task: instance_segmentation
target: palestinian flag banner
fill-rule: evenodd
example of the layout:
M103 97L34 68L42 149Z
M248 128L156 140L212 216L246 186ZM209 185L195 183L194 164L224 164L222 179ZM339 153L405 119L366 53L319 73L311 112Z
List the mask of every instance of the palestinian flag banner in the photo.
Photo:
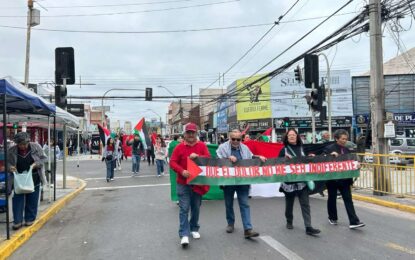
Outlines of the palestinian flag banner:
M329 156L301 157L296 157L291 159L283 158L272 158L263 163L258 159L253 159L241 160L233 163L228 159L216 159L199 157L194 160L188 159L188 170L191 176L187 179L189 184L218 185L240 185L283 182L312 181L319 181L337 179L354 178L360 176L359 164L355 154L345 154L337 157Z
M145 120L146 119L142 118L133 129L134 133L134 134L138 134L143 144L145 151L147 148L147 147L151 146L151 141L149 136L148 131L145 124Z
M107 141L109 138L111 134L110 130L104 127L100 124L97 124L98 126L99 133L101 142L103 143L103 146L106 146Z

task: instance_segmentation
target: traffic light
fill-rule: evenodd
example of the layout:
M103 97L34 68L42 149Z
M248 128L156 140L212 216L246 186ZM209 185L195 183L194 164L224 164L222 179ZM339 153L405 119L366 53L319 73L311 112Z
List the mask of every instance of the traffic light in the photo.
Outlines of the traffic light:
M319 84L319 65L318 56L316 55L307 54L304 58L304 83L306 88L312 88L312 83L314 83L314 87L317 87Z
M282 126L285 127L289 127L289 118L288 117L284 117L283 119L283 123Z
M55 105L63 109L66 109L67 105L67 91L66 87L60 85L56 85L55 88Z
M310 94L309 105L313 111L320 111L321 107L319 103L319 96L321 96L320 92L320 88L313 88Z
M302 81L302 77L301 70L300 66L297 66L294 70L295 76L295 80L299 82L300 82Z
M63 85L63 78L66 78L66 84L68 85L75 84L75 77L74 54L74 49L71 47L61 47L55 49L55 83L59 85Z
M13 123L13 129L18 129L18 123Z
M152 101L152 88L146 88L145 91L145 101Z

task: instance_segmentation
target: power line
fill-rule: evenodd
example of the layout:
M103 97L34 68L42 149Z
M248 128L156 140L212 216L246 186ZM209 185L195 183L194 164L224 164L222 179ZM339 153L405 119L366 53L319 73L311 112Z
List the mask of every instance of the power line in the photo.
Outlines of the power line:
M226 1L217 2L202 4L185 6L156 9L143 10L135 11L113 12L109 13L104 13L82 14L72 14L50 15L46 15L42 16L42 20L44 18L55 18L78 17L85 17L102 16L125 15L131 14L146 13L159 12L170 11L187 9L192 8L203 7L217 5L227 4L241 1L239 0L230 0ZM25 18L28 16L16 15L2 15L4 16L0 16L1 17Z

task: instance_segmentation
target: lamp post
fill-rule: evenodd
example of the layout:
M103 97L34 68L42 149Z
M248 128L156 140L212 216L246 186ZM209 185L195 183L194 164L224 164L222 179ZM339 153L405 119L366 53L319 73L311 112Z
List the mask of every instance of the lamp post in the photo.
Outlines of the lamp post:
M153 110L149 108L148 107L147 111L151 111L152 112L158 116L159 116L160 124L160 131L162 136L163 136L162 127L162 119L160 115L161 114L159 114Z
M166 90L168 92L175 98L177 98L175 94L173 93L167 88L163 86L159 86L161 85L157 86L158 88L162 88ZM170 126L170 130L171 129L172 129L171 125L169 123L169 121L168 119L167 121L168 113L166 116L166 133L167 131L167 125L169 124ZM182 111L181 102L180 100L179 104L180 106L179 111Z
M101 117L101 121L103 124L104 120L104 113L105 113L103 105L103 101L106 95L107 94L112 91L116 90L123 91L146 91L143 89L135 89L129 88L131 89L121 88L113 88L108 90L103 94L101 102L101 108L102 112Z

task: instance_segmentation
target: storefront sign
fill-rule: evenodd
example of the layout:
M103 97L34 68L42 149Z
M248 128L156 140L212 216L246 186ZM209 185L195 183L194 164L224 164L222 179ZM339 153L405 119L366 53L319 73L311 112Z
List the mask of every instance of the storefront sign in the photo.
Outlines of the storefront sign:
M311 118L307 117L303 117L305 118L288 118L288 126L284 126L278 123L285 120L283 119L285 118L276 118L274 119L274 123L276 126L276 128L285 128L287 127L292 128L290 127L297 128L311 128ZM352 117L346 117L348 116L344 117L332 117L332 127L351 127L352 123ZM321 122L319 118L316 118L316 127L321 127L326 128L329 126L328 125L327 121Z

